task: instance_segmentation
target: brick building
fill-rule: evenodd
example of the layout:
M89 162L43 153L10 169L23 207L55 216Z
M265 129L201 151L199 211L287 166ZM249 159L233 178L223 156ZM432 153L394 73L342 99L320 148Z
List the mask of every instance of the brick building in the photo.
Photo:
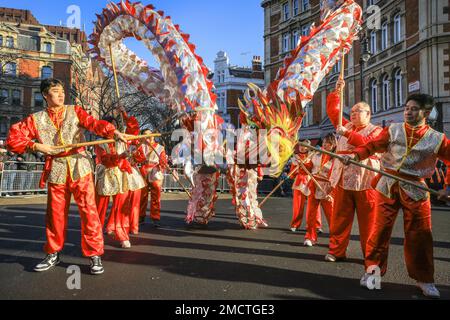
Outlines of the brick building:
M95 83L101 81L103 74L98 64L91 61L87 54L86 34L80 30L67 28L60 26L46 26L40 24L30 11L7 8L0 8L0 135L0 139L4 139L11 125L32 113L42 109L45 104L39 88L41 80L50 77L58 78L64 82L66 90L66 104L80 103L93 113L98 114L98 107L95 102L95 93L88 89Z
M215 61L213 82L215 87L215 92L217 95L217 104L219 108L219 114L223 117L225 121L232 124L237 128L239 127L239 114L238 99L242 99L244 92L248 88L247 83L251 82L263 89L265 84L264 77L264 72L262 66L261 58L257 56L253 57L251 68L243 67L231 66L227 54L222 51L217 53Z
M353 48L345 60L346 93L345 98L346 111L360 100L365 100L372 106L374 123L385 126L393 122L403 121L402 106L409 94L418 92L432 94L437 100L437 118L433 125L450 136L450 0L357 0L364 10L366 21L379 8L380 16L378 28L369 29L365 21L361 35L362 41L356 41ZM266 82L270 82L274 77L284 58L295 46L301 34L307 34L312 23L320 24L320 0L264 0L261 4L265 11L264 25ZM326 116L326 97L334 88L339 75L340 63L322 82L314 97L300 133L302 138L317 139L334 130ZM367 63L361 60L365 40L371 55ZM366 10L372 5L374 10Z

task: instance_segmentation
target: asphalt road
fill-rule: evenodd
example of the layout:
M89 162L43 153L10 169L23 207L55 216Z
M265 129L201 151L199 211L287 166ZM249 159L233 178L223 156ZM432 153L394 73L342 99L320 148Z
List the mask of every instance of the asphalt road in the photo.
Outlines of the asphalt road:
M162 203L162 227L156 230L149 222L141 228L140 234L132 237L132 248L127 250L119 248L118 243L106 236L104 261L105 273L101 276L90 276L88 267L89 261L81 256L79 216L75 205L71 206L66 246L62 254L62 263L47 273L36 273L31 270L44 256L42 249L45 239L45 205L5 205L0 207L0 299L121 299L204 300L217 299L230 300L313 299L424 299L412 280L408 278L403 257L403 232L402 215L398 217L390 248L389 270L382 282L382 291L372 291L359 287L359 279L363 272L362 260L355 223L346 262L328 263L324 261L328 242L328 227L324 224L325 234L320 236L319 245L312 248L302 247L304 232L293 233L288 229L291 212L292 198L276 198L267 202L263 212L270 225L267 229L248 231L241 229L235 217L230 200L224 199L218 201L216 215L207 228L187 228L184 223L185 200L167 200ZM442 299L450 299L450 210L433 211L434 252L437 285L441 292ZM65 272L70 265L79 265L81 269L81 289L69 290L66 283L70 275Z

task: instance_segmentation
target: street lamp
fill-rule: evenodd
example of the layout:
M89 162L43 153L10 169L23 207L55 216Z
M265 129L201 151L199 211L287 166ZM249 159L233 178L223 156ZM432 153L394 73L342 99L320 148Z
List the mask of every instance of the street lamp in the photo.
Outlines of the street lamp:
M368 46L368 42L367 37L364 36L362 40L361 41L361 45L360 66L360 74L361 94L361 101L365 100L364 99L364 79L363 75L364 69L364 64L370 59L372 55Z

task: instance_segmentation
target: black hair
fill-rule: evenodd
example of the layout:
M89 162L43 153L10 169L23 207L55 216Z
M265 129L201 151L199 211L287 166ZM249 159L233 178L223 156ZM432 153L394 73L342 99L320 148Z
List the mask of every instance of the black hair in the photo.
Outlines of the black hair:
M435 104L434 99L431 95L425 94L411 94L407 99L406 103L408 103L410 101L414 101L418 103L420 107L420 109L423 109L427 111L431 111L433 109L434 105Z
M48 93L50 89L59 85L61 85L64 89L64 85L62 81L58 79L52 78L48 78L50 79L46 79L41 82L40 89L42 95L47 94L49 94Z

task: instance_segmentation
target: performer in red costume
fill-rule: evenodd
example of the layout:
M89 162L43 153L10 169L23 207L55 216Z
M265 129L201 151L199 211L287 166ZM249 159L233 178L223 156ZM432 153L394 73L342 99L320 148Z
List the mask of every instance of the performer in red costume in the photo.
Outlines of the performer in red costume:
M132 166L135 162L142 161L142 155L138 152L130 152L129 148L133 146L120 142L98 145L95 150L97 157L96 187L97 201L97 205L101 221L103 226L110 197L113 196L113 205L106 229L109 234L114 235L117 240L120 241L123 248L130 248L129 233L138 233L138 218L134 218L133 214L139 216L139 203L141 190L145 187L145 183L138 170ZM122 116L127 126L126 133L136 135L139 133L139 126L135 117L128 117L124 109L122 112ZM110 121L115 123L115 119L111 117Z
M304 245L310 247L316 244L318 239L317 234L318 225L317 220L317 212L320 212L320 206L322 207L329 226L334 206L333 192L329 178L332 169L333 161L329 155L317 153L312 156L311 162L307 163L306 169L311 172L316 181L320 187L317 186L312 179L309 183L309 186L311 193L308 198L307 209L307 232L306 230ZM336 147L336 139L332 133L324 138L322 148L327 151L334 151Z
M47 79L41 82L41 92L47 103L46 110L35 113L11 127L7 141L8 150L21 154L26 152L37 151L46 155L46 162L40 185L43 189L48 181L48 199L46 219L46 233L47 239L44 250L47 254L46 258L33 269L38 272L48 270L60 262L59 252L63 249L65 240L70 200L72 193L78 205L81 220L81 246L83 255L91 259L91 274L100 274L104 272L100 256L104 253L102 228L96 206L91 158L84 148L64 150L54 148L54 146L79 143L84 142L84 129L103 137L109 138L116 137L125 141L124 135L117 131L113 125L105 121L98 121L79 106L68 106L64 105L65 97L63 83L56 79Z
M294 179L294 183L292 187L293 191L293 213L290 228L292 232L296 232L301 227L304 214L304 210L308 197L311 193L309 188L310 176L302 168L300 161L304 164L310 163L312 154L308 152L308 148L301 146L296 146L295 153L291 166L289 175ZM317 224L320 231L321 229L321 215L320 210L317 210ZM303 142L309 144L310 144L309 139Z
M334 262L338 259L344 259L349 242L354 218L356 212L358 223L361 249L364 256L368 236L375 217L375 201L376 191L372 189L371 183L376 173L354 165L346 167L338 160L334 160L333 169L330 178L331 184L335 191L335 204L331 222L329 252L325 257L325 261ZM351 110L350 121L344 118L341 127L338 122L340 107L340 93L344 88L345 84L344 80L339 80L335 91L328 96L327 107L327 114L340 136L338 140L337 149L337 154L350 154L354 148L363 144L379 134L383 128L371 124L371 109L369 105L363 102L357 103ZM364 161L363 164L379 169L380 167L379 155L375 154Z
M150 217L155 227L159 227L161 217L160 213L161 207L161 195L165 170L168 164L166 153L163 146L157 143L153 137L146 139L140 147L140 149L145 159L141 167L141 174L149 185L143 189L140 206L140 221L142 224L145 220L148 202L149 191L150 193L151 200L150 211ZM152 134L151 130L143 130L143 134Z
M375 267L379 268L382 276L386 273L389 244L394 224L399 210L403 210L405 239L404 244L405 260L409 276L415 280L425 296L439 298L440 294L434 283L433 238L432 239L431 208L429 193L415 187L384 176L378 176L374 182L377 191L376 214L375 222L367 243L365 262L366 272L361 280L361 285L365 287L372 278L371 270ZM446 161L450 161L450 142L445 135L434 130L425 123L434 105L434 100L431 96L423 94L416 94L408 97L404 112L405 123L394 123L383 130L381 134L366 144L353 150L354 155L356 161L364 160L376 153L384 153L381 160L383 169L389 173L426 186L424 179L432 176L438 158ZM441 190L441 197L445 199L445 191ZM352 156L346 156L345 164Z

